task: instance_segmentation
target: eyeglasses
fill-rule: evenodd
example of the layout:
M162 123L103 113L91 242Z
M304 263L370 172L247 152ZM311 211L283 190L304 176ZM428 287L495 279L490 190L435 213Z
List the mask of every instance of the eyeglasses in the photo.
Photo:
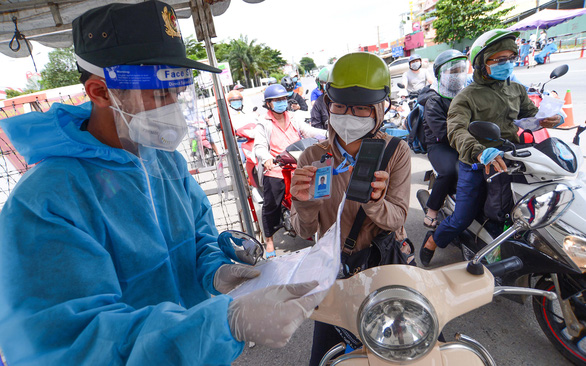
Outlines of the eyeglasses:
M342 115L346 114L349 107L353 116L360 117L367 117L371 114L374 109L374 106L352 106L343 104L335 103L329 103L329 111L334 114L338 115Z
M487 63L488 61L497 63L499 65L503 65L507 63L508 62L513 62L517 59L517 55L511 55L513 56L506 57L502 57L494 59L487 59Z

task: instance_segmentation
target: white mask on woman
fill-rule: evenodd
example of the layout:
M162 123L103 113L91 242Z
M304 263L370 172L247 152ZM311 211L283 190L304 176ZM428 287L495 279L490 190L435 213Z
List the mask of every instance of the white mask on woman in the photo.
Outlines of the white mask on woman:
M371 117L359 117L348 114L340 115L334 114L330 114L330 123L332 127L344 142L346 145L360 139L375 128L375 120Z

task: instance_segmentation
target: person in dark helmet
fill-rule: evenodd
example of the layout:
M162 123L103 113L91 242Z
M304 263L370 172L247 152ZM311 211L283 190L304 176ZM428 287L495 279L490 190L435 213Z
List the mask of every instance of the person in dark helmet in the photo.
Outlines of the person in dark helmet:
M196 101L191 68L220 73L219 69L188 59L173 7L157 0L131 4L111 4L91 9L74 20L72 26L75 53L89 102L80 106L55 103L47 113L33 112L0 122L12 143L30 164L37 164L17 183L0 214L0 363L11 365L164 365L190 365L231 364L243 350L246 340L273 347L283 346L317 304L314 296L301 297L318 284L314 282L285 286L272 286L235 299L224 293L260 273L251 266L233 264L218 247L216 227L208 198L188 171L186 161L176 148L186 135L187 125L182 113L185 104Z
M422 89L419 94L418 103L424 106L424 129L427 148L427 156L437 175L428 201L423 224L430 229L434 229L438 226L437 217L438 211L442 206L448 193L455 188L457 180L457 170L458 152L450 146L447 136L447 120L448 112L452 99L466 86L467 70L467 57L459 51L452 49L440 53L435 60L433 65L434 75L437 79L437 83Z
M421 56L414 54L409 57L409 70L403 73L402 78L402 82L406 89L408 93L417 92L426 86L433 83L433 79L431 75L426 68L423 68L423 64Z
M276 256L274 245L273 236L279 228L281 204L285 191L285 186L282 169L279 165L274 163L274 157L285 151L286 147L302 138L311 137L326 136L326 131L312 127L303 121L299 121L294 118L294 113L287 112L288 101L288 91L280 84L268 86L264 93L264 107L268 110L266 116L257 123L253 151L262 167L259 171L263 171L263 203L262 212L263 230L265 238L267 259Z
M468 126L473 121L491 121L500 127L502 138L519 144L518 127L514 124L514 120L534 116L539 109L531 102L524 87L519 84L510 82L518 50L515 40L519 33L501 29L495 29L482 34L471 47L470 60L474 70L474 82L461 91L452 101L448 112L447 127L448 139L452 147L458 151L459 159L458 181L456 192L456 204L454 213L441 222L435 231L429 231L426 235L420 253L420 259L423 266L428 266L437 247L444 248L474 220L483 208L487 190L485 179L485 175L508 170L502 158L503 152L497 149L498 142L479 141L468 132ZM547 128L562 124L560 115L544 118L540 126ZM488 216L496 214L485 211Z
M378 130L384 121L385 106L390 94L390 76L387 65L380 57L369 53L359 52L344 55L334 65L327 82L325 100L329 113L328 140L314 145L306 149L299 158L298 167L293 174L291 186L292 202L292 225L301 237L307 237L316 233L320 238L336 221L336 212L350 181L351 171L363 139L367 138L382 139L388 144L392 137ZM341 218L341 237L343 243L349 235L355 219L362 208L366 216L357 236L353 250L343 246L344 255L351 255L370 246L373 238L383 231L393 231L399 241L406 238L403 226L405 222L409 205L411 164L410 159L410 150L406 142L401 140L387 165L374 173L373 190L369 202L363 203L346 200ZM346 330L315 321L310 366L318 365L325 353L333 346L348 339ZM315 178L317 168L311 165L327 153L332 154L334 171L330 181L331 197L326 200L310 200L310 181ZM356 341L347 341L357 348Z
M328 123L329 113L326 105L324 100L325 94L325 86L326 86L330 71L330 67L323 67L320 71L316 79L316 82L321 93L317 98L314 103L311 110L311 125L318 128L327 129Z
M290 77L286 76L281 79L281 85L285 88L287 92L288 104L288 110L293 111L301 110L303 111L307 111L308 107L306 102L304 98L300 95L294 92L295 86L296 84Z

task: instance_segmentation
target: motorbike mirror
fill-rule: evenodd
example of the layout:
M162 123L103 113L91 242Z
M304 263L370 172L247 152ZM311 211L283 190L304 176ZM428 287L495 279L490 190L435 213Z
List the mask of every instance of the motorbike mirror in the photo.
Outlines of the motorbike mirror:
M556 67L550 74L550 79L555 79L560 77L564 75L568 72L569 68L570 67L566 64Z
M512 214L513 220L522 222L527 229L538 229L551 224L564 214L571 204L574 199L574 193L570 187L561 183L551 183L538 188L528 193L520 199L513 209Z
M551 183L542 186L531 191L526 194L517 202L512 211L513 225L499 236L492 242L480 250L468 264L467 271L472 274L479 275L484 273L484 268L480 262L482 258L508 239L510 237L521 231L541 228L551 224L564 214L574 200L574 194L572 190L568 185L561 183Z
M286 147L286 151L290 153L292 152L299 151L303 151L308 147L313 145L319 141L315 138L304 138Z
M220 233L218 237L218 244L221 250L231 259L237 262L245 264L254 265L264 258L264 249L261 243L254 237L246 233L234 230L227 230Z
M400 83L397 83L397 86L400 88L405 88L404 84Z
M468 130L475 138L482 139L490 141L497 141L501 139L501 132L499 126L492 122L482 121L474 121L469 124Z
M256 105L253 109L253 112L256 112L258 108Z

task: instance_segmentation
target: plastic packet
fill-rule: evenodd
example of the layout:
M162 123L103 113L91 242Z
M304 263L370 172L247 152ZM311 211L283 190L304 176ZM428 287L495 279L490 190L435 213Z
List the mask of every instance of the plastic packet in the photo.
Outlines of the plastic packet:
M524 118L519 120L515 120L514 123L522 129L535 131L541 128L540 123L543 119L553 116L557 114L563 114L563 110L564 100L550 96L544 95L540 104L538 113L533 117Z
M233 299L262 288L274 285L282 285L300 283L316 280L320 284L305 296L321 292L324 296L335 281L340 270L341 246L340 220L345 201L345 195L338 208L337 220L323 236L314 245L292 253L261 261L254 267L262 273L257 277L246 281L241 285L233 290L229 294Z
M309 193L311 200L321 199L325 199L330 198L331 194L331 185L333 172L333 168L332 164L333 160L330 156L324 156L320 161L316 161L311 164L317 168L314 176L310 182Z

